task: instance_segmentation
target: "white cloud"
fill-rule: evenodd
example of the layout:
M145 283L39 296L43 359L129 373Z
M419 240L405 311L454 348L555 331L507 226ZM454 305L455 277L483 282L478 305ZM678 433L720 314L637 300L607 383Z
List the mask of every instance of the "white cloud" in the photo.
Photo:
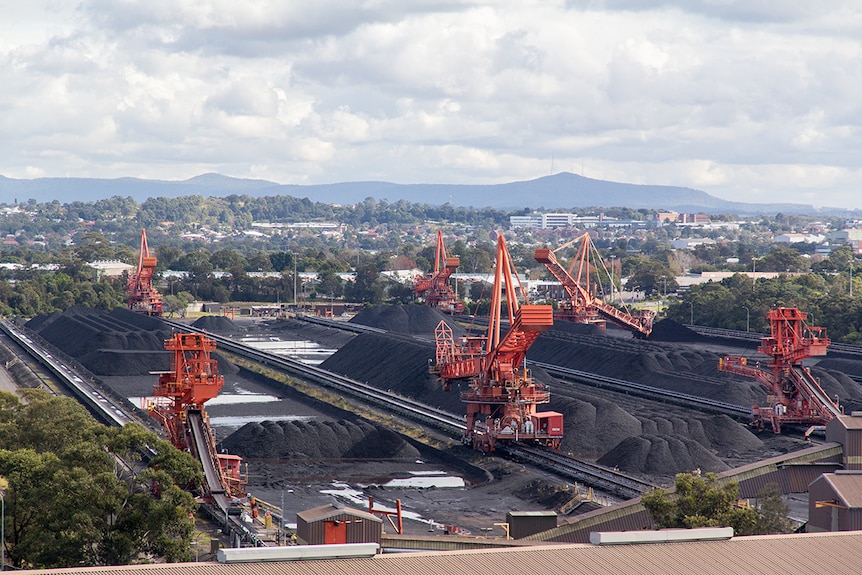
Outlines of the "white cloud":
M292 2L209 0L83 0L79 4L42 0L10 6L0 24L0 155L0 173L9 177L62 176L181 178L212 171L243 177L263 177L285 183L318 183L372 179L405 182L487 183L527 179L547 174L553 168L618 181L692 186L730 200L769 202L794 201L862 208L859 194L862 54L862 8L849 1L681 0L458 1L394 0Z

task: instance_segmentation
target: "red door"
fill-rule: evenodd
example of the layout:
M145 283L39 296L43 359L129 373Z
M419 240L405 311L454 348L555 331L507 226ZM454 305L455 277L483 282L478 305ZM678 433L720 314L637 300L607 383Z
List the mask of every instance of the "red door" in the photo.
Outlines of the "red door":
M325 531L324 532L324 544L335 544L346 543L346 523L341 521L335 520L337 521L326 521L324 524Z

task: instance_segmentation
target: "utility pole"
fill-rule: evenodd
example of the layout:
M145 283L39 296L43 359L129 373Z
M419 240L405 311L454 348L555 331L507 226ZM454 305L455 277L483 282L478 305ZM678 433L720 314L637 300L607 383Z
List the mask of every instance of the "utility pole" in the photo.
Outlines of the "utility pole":
M298 315L297 294L297 263L296 254L292 254L292 257L294 265L294 310Z

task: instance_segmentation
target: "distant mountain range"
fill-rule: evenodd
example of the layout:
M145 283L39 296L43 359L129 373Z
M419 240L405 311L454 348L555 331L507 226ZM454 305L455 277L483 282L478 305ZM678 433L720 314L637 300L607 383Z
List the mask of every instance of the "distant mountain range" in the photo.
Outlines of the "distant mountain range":
M835 208L821 208L800 204L754 204L726 201L695 189L675 186L641 185L597 180L564 172L532 180L488 185L428 184L398 184L383 182L350 182L314 185L285 185L263 180L241 179L214 174L206 174L183 181L146 180L135 178L103 179L81 178L43 178L28 180L0 177L0 204L26 203L31 198L41 203L57 200L64 204L73 201L89 202L116 196L131 197L140 203L149 198L197 195L205 197L222 197L232 195L266 196L287 195L327 203L348 205L360 202L368 197L393 203L399 200L435 205L450 203L454 206L515 210L524 208L565 211L588 207L615 207L665 209L683 212L731 213L744 215L785 213L790 214L825 214L844 215L853 214L854 210Z

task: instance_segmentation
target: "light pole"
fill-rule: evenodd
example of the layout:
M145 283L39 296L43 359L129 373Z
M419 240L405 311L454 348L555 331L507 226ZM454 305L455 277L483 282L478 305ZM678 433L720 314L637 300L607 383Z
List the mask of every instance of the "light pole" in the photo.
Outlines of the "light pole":
M693 326L693 302L689 301L690 307L690 326Z
M743 306L746 311L746 332L750 332L750 314L749 309L747 306Z

